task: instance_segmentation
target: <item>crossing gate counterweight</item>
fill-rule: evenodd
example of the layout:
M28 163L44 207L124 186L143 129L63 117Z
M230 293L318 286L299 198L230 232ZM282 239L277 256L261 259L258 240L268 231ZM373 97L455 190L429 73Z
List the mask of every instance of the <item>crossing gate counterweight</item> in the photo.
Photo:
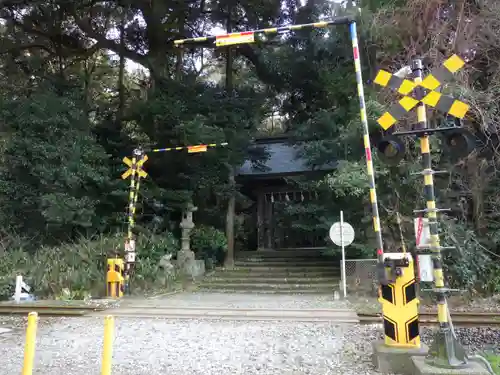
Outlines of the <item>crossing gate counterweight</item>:
M421 344L419 329L419 322L418 311L419 301L417 297L416 282L414 265L414 261L410 253L384 253L384 263L389 283L380 287L379 301L382 306L383 313L384 341L386 345L394 347L410 347L419 348Z

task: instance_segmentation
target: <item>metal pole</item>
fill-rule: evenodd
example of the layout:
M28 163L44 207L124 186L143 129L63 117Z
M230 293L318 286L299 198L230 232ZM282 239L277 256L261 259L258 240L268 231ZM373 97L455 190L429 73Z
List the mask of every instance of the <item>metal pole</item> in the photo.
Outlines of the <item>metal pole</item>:
M451 330L446 297L446 293L447 289L444 283L444 276L442 266L441 247L438 229L437 214L433 181L433 173L431 156L430 151L430 142L429 135L425 133L420 138L420 143L424 180L424 194L426 201L426 208L425 212L429 223L430 237L430 250L432 254L434 281L434 292L437 298L439 330L430 348L428 357L427 359L429 363L438 367L448 367L455 368L462 367L467 364L465 351L458 341L454 338ZM419 129L427 129L426 108L421 101L417 106L417 125ZM423 68L421 59L415 59L412 64L412 69L416 83L422 83L422 72ZM419 98L423 98L424 94L423 88L420 87L418 92Z
M379 213L377 199L375 180L371 151L371 147L369 133L363 83L362 77L360 57L358 43L356 22L351 22L350 27L350 31L353 51L354 63L360 107L360 115L364 136L364 144L370 192L370 199L372 211L374 232L375 232L377 243L377 272L380 284L387 284L388 282L384 266L384 253L383 242L380 225Z
M114 334L114 317L110 315L105 317L103 347L101 369L101 375L111 375L112 365L113 344Z
M33 371L35 354L36 336L38 320L38 316L36 312L31 312L28 316L28 324L26 332L25 346L24 353L24 360L22 372L22 375L32 375Z
M346 290L346 280L345 259L345 252L344 239L343 232L344 226L343 211L340 211L340 239L341 243L342 261L342 267L341 271L342 275L341 274L342 279L343 293L345 299L347 295Z

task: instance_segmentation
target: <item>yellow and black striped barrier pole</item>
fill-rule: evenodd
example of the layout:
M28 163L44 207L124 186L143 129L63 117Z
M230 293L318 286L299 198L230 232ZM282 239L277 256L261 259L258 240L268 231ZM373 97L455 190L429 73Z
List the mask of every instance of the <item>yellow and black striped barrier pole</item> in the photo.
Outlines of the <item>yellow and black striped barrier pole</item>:
M440 238L438 228L437 212L439 211L436 206L431 155L430 150L430 141L429 134L423 133L420 137L420 143L424 181L424 195L426 202L426 208L424 211L429 222L430 240L430 249L433 262L434 292L437 298L439 330L436 337L429 349L428 363L440 367L461 367L468 363L465 351L461 345L454 336L450 324L446 294L449 290L445 286L442 262ZM417 106L417 126L418 130L424 130L428 128L426 114L426 108L424 102L420 101ZM412 68L416 84L422 83L422 72L423 68L421 59L415 59ZM419 96L424 98L424 90L420 88Z
M369 184L369 195L372 212L373 228L376 236L377 244L377 275L380 284L385 285L388 283L384 266L384 252L382 234L381 230L379 214L374 170L372 158L370 138L369 128L367 118L366 105L364 91L364 87L362 78L361 65L356 23L352 22L350 25L350 32L353 51L354 64L360 109L360 115L363 131L363 137L367 172Z
M174 45L178 47L182 47L186 45L214 45L217 47L233 45L250 44L258 41L259 36L265 35L280 34L292 31L330 27L337 25L349 25L353 54L358 96L360 105L360 116L363 129L363 137L366 159L368 180L369 180L370 203L372 211L373 226L377 242L377 257L378 261L377 270L378 278L381 284L387 284L387 279L383 264L384 250L380 222L372 158L364 92L364 87L362 78L361 65L357 32L357 26L353 17L347 16L335 18L331 20L305 24L300 24L268 28L264 29L233 33L215 36L205 36L196 38L184 39L174 41Z
M275 27L256 30L251 30L243 32L238 32L220 35L206 36L184 39L175 40L173 44L177 47L180 47L192 45L214 45L217 47L242 44L247 44L256 42L256 36L265 35L281 34L292 31L312 29L324 28L336 25L347 25L354 22L352 17L338 17L331 20L305 24L299 24Z
M228 145L227 141L222 143L217 143L203 144L187 146L181 146L161 148L152 149L149 151L154 153L163 152L178 151L187 150L189 154L190 153L197 153L206 152L208 148L211 148L223 146L227 146Z

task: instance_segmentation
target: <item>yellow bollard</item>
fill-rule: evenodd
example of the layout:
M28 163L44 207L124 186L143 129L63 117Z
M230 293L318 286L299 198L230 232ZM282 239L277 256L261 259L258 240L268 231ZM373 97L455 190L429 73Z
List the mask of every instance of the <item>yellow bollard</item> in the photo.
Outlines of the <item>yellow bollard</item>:
M28 324L26 332L26 337L24 355L24 360L22 372L22 375L31 375L33 371L34 358L35 354L35 346L37 326L38 320L38 316L36 312L31 312L28 316Z
M111 375L112 363L113 344L114 334L114 320L113 316L109 315L105 317L104 335L103 350L101 375Z

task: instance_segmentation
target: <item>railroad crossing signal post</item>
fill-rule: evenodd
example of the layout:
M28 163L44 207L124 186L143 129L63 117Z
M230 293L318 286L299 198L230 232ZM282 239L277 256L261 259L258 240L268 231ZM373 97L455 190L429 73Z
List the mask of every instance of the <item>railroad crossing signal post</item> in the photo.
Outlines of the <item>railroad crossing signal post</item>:
M449 291L445 286L442 266L441 247L438 229L437 212L441 211L436 206L433 179L433 173L430 149L430 143L429 134L425 131L428 129L424 102L420 101L417 106L417 128L420 132L420 142L424 181L424 193L427 204L424 210L429 223L430 237L430 249L432 256L434 282L435 286L433 290L437 298L439 329L430 348L427 362L437 367L456 368L461 368L467 365L467 356L464 349L455 337L451 328L451 318L449 314L446 295ZM422 74L423 67L420 59L415 59L412 68L416 84L423 83ZM452 60L448 60L448 67L445 62L445 68L451 72L460 69L463 65L463 61L457 57ZM454 101L459 103L454 106L461 109L458 113L463 117L468 109L467 105L458 101ZM423 98L425 94L424 88L418 87L419 98ZM454 108L452 104L450 111Z
M374 82L384 87L388 87L405 96L379 118L378 122L383 129L387 130L413 108L417 108L417 124L414 130L398 132L382 140L377 148L387 161L399 162L403 157L405 152L404 145L396 136L401 135L415 135L420 138L423 171L417 174L424 175L424 193L426 201L426 209L414 211L425 215L429 223L430 235L430 244L428 248L432 256L434 283L433 291L437 298L439 329L424 361L422 356L411 357L412 366L421 374L433 374L437 371L444 374L443 368L453 369L453 374L458 374L460 369L465 369L464 374L477 373L469 365L467 355L454 334L447 304L446 295L453 290L445 287L442 265L441 250L447 248L441 246L438 229L437 213L448 209L440 209L436 207L433 179L434 174L444 172L432 170L430 148L429 135L438 132L443 132L447 138L445 139L453 153L453 148L462 156L466 155L474 148L469 135L465 130L456 127L448 128L428 128L426 116L426 104L461 120L469 109L468 105L454 98L435 91L443 82L450 79L465 63L460 57L454 55L445 61L443 65L424 78L422 74L423 67L420 59L413 60L412 69L415 78L413 82L381 70L378 74ZM436 366L442 370L435 370Z
M124 272L125 284L125 292L130 295L130 275L132 271L136 256L135 249L135 241L133 233L133 229L135 225L135 216L139 190L140 186L140 179L147 177L147 173L142 168L144 164L148 159L147 155L145 155L142 149L138 148L133 151L132 159L125 157L122 161L130 168L121 175L122 179L130 178L129 202L127 211L128 223L127 237L125 243L125 268Z
M136 243L133 231L135 226L135 217L140 185L140 178L147 178L147 173L142 169L144 165L149 159L145 151L141 148L134 149L132 158L124 157L123 162L129 167L120 177L125 180L130 177L130 185L127 214L128 222L127 236L125 242L125 262L123 275L124 277L124 289L127 294L131 294L130 281L130 276L136 261ZM223 146L227 146L227 142L216 144L216 143L188 146L183 146L162 148L152 149L148 151L153 153L185 150L189 153L197 153L206 152L208 148ZM123 293L117 296L121 297Z

